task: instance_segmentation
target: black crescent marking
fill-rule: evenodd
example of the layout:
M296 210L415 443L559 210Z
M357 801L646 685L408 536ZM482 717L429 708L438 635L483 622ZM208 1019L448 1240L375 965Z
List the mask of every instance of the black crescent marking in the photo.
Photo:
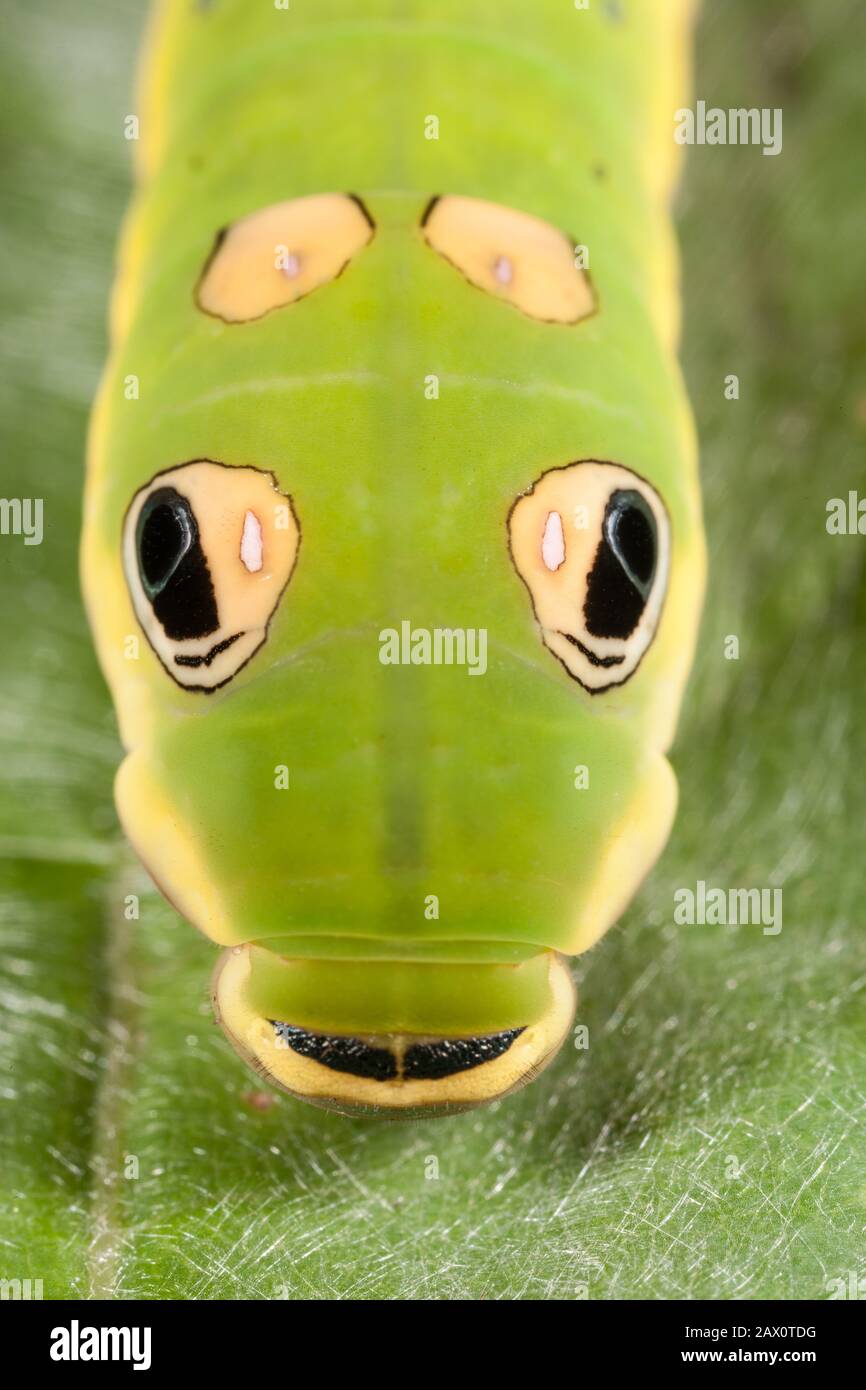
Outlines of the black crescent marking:
M414 1043L408 1046L402 1056L387 1047L375 1045L355 1036L324 1034L270 1019L280 1044L337 1072L382 1082L401 1080L440 1080L494 1060L503 1055L525 1028L520 1027L491 1034Z
M284 1023L272 1020L277 1040L300 1055L311 1059L335 1071L379 1081L395 1079L398 1075L396 1058L389 1049L373 1046L356 1037L318 1033Z
M406 1079L437 1080L477 1067L504 1054L524 1029L516 1028L492 1034L466 1038L443 1039L436 1042L414 1044L407 1049L403 1061L403 1074Z
M592 665L604 668L609 668L623 663L625 659L623 655L618 656L612 655L604 657L598 655L571 634L557 629L557 634L563 637L582 652Z
M174 657L175 664L187 667L199 667L203 665L209 667L219 654L233 645L245 633L239 632L216 644L206 653L202 655L178 655Z

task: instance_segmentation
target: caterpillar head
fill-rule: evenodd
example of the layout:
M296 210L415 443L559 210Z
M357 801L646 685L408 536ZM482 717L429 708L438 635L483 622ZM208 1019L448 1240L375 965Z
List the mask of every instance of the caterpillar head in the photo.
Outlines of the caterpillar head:
M238 1053L269 1081L295 1096L340 1113L433 1117L457 1112L507 1096L535 1078L554 1057L567 1034L574 1013L575 993L567 965L556 952L544 952L519 967L486 967L491 995L509 969L526 978L518 988L535 997L520 1023L474 1032L398 1026L391 1011L394 1001L379 997L385 1026L328 1028L286 1021L276 1015L293 993L292 976L308 974L318 984L306 1007L322 1014L348 982L361 997L374 996L382 980L406 978L406 965L332 962L288 962L255 944L224 951L214 977L213 1002L217 1018ZM420 1009L430 1008L442 967L415 965L413 991ZM458 997L463 989L484 993L484 968L466 973L453 964L451 988Z

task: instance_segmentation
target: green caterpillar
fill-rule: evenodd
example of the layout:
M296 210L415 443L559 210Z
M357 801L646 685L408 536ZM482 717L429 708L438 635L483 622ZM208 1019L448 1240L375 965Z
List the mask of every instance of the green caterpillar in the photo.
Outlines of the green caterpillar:
M676 782L666 757L695 644L705 557L692 430L677 361L677 258L667 205L677 169L672 117L684 93L690 5L681 0L574 7L560 0L318 0L285 8L258 0L167 0L155 9L143 78L138 189L122 240L109 361L91 424L82 584L127 751L115 787L121 823L152 876L177 910L224 948L214 983L215 1011L232 1043L261 1073L293 1094L346 1111L447 1112L501 1096L538 1074L570 1030L575 996L563 955L586 951L621 913L665 843L675 810Z

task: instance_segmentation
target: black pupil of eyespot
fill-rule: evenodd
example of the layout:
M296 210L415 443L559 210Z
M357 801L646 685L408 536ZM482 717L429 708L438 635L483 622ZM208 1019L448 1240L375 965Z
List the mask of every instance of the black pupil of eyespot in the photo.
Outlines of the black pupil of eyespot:
M657 560L657 531L655 519L648 504L641 494L634 490L619 490L613 493L605 512L604 527L605 538L629 577L646 601L651 587Z
M587 631L596 637L622 639L628 638L637 626L651 592L657 565L657 523L649 504L639 491L631 489L618 489L611 494L604 515L601 540L587 582L584 615Z
M197 539L197 527L189 502L173 489L164 488L157 491L146 502L139 519L137 536L139 565L143 585L147 594L151 599L163 589L180 562Z
M202 638L217 630L219 623L215 593L206 557L201 544L198 525L190 502L173 488L166 487L155 490L143 504L136 528L136 546L139 572L143 589L167 637L174 641Z

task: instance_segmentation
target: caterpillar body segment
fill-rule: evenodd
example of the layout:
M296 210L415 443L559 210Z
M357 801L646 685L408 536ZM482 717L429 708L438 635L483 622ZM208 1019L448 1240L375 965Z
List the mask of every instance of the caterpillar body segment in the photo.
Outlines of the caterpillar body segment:
M239 1053L286 1091L344 1110L444 1113L506 1094L539 1072L568 1035L575 1001L565 958L589 948L621 913L668 838L677 789L667 756L695 641L705 568L693 431L676 357L678 298L669 202L677 166L672 113L685 97L690 4L645 3L575 10L557 3L321 3L284 10L229 0L207 7L166 0L154 7L142 79L137 191L123 233L112 311L112 352L92 416L81 565L87 608L127 748L115 792L126 834L176 909L223 948L213 987L216 1013Z

